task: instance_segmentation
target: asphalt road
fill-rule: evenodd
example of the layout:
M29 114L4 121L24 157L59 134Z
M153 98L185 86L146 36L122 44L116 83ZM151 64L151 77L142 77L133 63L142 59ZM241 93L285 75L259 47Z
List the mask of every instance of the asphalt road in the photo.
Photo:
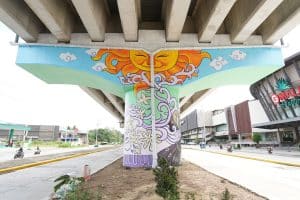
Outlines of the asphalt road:
M251 160L223 155L196 150L188 149L183 149L182 154L183 158L217 175L243 186L258 194L273 200L299 200L300 182L300 168L281 165L259 161Z
M53 192L54 180L58 177L62 175L67 174L77 176L83 176L83 165L88 164L91 168L91 172L93 173L103 168L112 162L116 160L122 156L122 148L95 153L84 156L66 160L61 161L54 163L43 165L22 170L11 173L0 175L0 200L49 200L49 195Z

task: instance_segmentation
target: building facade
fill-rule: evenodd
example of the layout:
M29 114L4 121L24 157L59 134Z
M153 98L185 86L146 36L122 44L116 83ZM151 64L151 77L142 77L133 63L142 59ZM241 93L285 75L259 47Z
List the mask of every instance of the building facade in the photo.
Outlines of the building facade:
M32 129L27 133L26 138L37 139L35 140L52 141L58 140L60 139L60 135L59 126L55 125L30 125L28 126Z
M212 138L212 124L211 117L212 113L210 112L206 112L199 110L195 110L181 120L181 132L182 134L181 143L189 144L193 144L206 141L210 141Z
M279 133L280 141L282 144L286 144L291 145L297 143L299 143L300 139L299 131L300 127L300 52L290 57L285 60L285 66L282 68L260 80L253 84L250 89L253 96L260 101L267 116L270 122L262 123L258 123L254 124L254 127L268 129L277 129Z
M211 143L209 142L218 143L228 143L246 145L254 145L252 138L252 133L259 133L262 137L261 145L278 145L280 142L277 129L266 129L253 127L253 124L260 123L265 123L269 121L259 101L254 100L252 101L247 101L239 103L239 104L222 109L216 110L209 112L205 112L198 110L196 110L182 119L182 125L181 129L182 133L182 143L189 144L195 144L200 142ZM206 124L205 129L205 134L201 134L204 129L204 120Z
M85 131L81 131L77 129L75 130L61 130L59 126L57 125L28 125L28 130L23 130L17 129L20 125L14 125L13 129L14 129L13 134L12 140L15 141L22 141L26 139L36 140L47 141L71 141L76 143L77 144L88 144L88 133ZM0 141L5 142L9 139L10 131L10 129L6 128L4 128L0 126ZM23 126L25 127L25 125L22 125Z

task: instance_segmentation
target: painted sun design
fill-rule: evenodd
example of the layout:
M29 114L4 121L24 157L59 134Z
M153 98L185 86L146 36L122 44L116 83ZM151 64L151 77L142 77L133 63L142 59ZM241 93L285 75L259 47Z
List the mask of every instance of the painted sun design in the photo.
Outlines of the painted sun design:
M92 59L95 61L99 61L104 57L106 68L102 69L112 74L117 74L121 72L123 77L128 77L133 75L137 75L134 80L134 91L137 92L141 90L149 88L149 82L144 81L145 78L150 81L150 58L149 54L142 50L133 50L111 49L100 49ZM189 69L189 65L193 65L196 69L200 65L201 61L205 58L211 58L209 53L198 50L162 50L154 55L154 70L155 74L160 74L164 77L166 82L171 82L174 75L179 74L177 78L181 80L181 84L189 77L183 73L180 74L180 72L184 72ZM197 72L193 72L192 76L198 76Z

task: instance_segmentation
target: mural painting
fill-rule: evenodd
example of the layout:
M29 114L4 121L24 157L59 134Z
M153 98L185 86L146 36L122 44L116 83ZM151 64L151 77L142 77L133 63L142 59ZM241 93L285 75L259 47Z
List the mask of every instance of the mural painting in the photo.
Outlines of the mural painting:
M142 50L132 49L112 49L102 48L98 49L92 48L57 46L37 46L25 44L19 46L17 64L47 83L60 84L71 84L101 90L124 99L125 103L125 133L124 156L124 166L135 167L152 167L152 152L152 133L151 90L154 89L156 151L158 155L167 158L172 165L178 165L180 158L180 118L179 99L193 94L198 91L230 84L250 84L279 69L284 64L280 48L266 47L228 48L187 49L173 50L161 50L155 53L148 53ZM154 77L150 76L150 56L154 67ZM150 85L153 77L154 84Z
M152 137L151 104L151 95L150 56L145 51L137 50L100 49L92 59L97 62L104 57L106 67L102 70L108 73L117 75L122 84L133 87L133 89L127 89L125 96L125 128L123 165L130 167L152 167ZM155 117L155 124L157 148L158 156L163 156L173 165L178 165L180 161L180 112L178 102L178 89L175 85L183 84L185 80L193 77L197 77L197 69L203 59L210 59L210 54L197 50L162 50L154 55L154 74Z

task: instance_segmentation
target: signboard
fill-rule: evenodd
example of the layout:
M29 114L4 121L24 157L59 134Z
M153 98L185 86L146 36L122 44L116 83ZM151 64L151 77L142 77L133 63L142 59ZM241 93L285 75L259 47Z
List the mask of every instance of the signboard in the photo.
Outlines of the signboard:
M279 105L283 108L290 107L295 107L300 105L300 86L296 87L293 87L289 81L283 78L281 78L277 80L276 85L276 90L280 92L276 94L272 94L271 97L272 101L277 105Z

